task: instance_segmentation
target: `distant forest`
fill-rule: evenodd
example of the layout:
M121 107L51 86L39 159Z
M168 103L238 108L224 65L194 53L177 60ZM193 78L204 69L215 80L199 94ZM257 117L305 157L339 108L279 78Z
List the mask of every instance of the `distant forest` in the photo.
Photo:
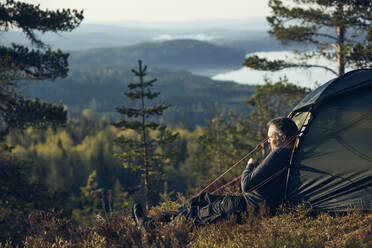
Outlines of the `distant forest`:
M215 81L206 77L196 76L185 71L173 69L150 67L148 77L158 79L153 90L162 94L154 103L164 101L172 106L161 116L161 121L171 125L182 124L189 128L193 128L197 125L205 125L207 121L214 117L216 108L226 115L230 110L236 113L242 118L247 116L251 108L245 103L255 91L255 86L241 85L233 82ZM83 117L94 120L107 119L117 119L116 108L123 105L132 106L131 102L125 98L123 93L128 90L127 84L135 81L130 67L111 67L97 66L76 67L71 69L69 77L63 79L59 79L54 82L39 82L25 86L24 94L31 97L36 97L43 101L55 103L64 103L68 108L69 118L81 119Z

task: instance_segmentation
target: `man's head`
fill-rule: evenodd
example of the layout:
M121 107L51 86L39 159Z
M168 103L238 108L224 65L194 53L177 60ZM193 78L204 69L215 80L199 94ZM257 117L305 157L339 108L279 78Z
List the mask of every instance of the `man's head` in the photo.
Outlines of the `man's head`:
M281 147L291 146L295 140L294 136L298 133L298 128L296 124L294 123L292 119L285 117L280 117L273 119L267 123L268 131L268 141L272 150Z

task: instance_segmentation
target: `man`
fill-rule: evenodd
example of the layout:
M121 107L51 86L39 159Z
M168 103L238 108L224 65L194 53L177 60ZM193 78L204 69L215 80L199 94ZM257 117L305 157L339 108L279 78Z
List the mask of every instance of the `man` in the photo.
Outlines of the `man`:
M184 205L175 211L163 212L154 218L149 218L144 215L142 208L139 204L134 204L132 211L133 217L137 225L147 228L152 228L157 221L168 222L181 217L194 222L196 224L207 223L211 223L220 218L234 214L238 216L246 211L250 205L257 210L262 205L266 205L273 213L281 203L284 195L286 176L284 172L288 168L298 129L295 123L289 118L283 117L279 117L268 122L268 140L271 150L267 157L258 165L256 159L250 158L245 169L242 174L241 179L241 184L242 192L241 196L234 196L228 195L224 196L214 195L205 192L193 198Z

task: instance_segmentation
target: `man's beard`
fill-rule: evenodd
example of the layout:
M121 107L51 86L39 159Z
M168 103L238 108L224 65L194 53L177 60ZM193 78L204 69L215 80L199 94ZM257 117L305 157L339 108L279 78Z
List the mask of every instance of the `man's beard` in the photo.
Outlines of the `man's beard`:
M282 145L283 147L283 143L279 141L274 142L270 143L270 146L271 150L274 150L281 147Z

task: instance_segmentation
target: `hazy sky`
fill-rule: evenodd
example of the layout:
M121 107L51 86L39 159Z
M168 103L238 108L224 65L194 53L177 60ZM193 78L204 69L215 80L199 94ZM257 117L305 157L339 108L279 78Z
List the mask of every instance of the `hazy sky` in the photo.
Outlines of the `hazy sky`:
M149 22L158 21L188 21L206 19L236 19L267 16L269 13L268 0L22 0L25 2L40 4L41 8L57 9L58 8L72 8L84 10L85 22L115 22L128 20Z

